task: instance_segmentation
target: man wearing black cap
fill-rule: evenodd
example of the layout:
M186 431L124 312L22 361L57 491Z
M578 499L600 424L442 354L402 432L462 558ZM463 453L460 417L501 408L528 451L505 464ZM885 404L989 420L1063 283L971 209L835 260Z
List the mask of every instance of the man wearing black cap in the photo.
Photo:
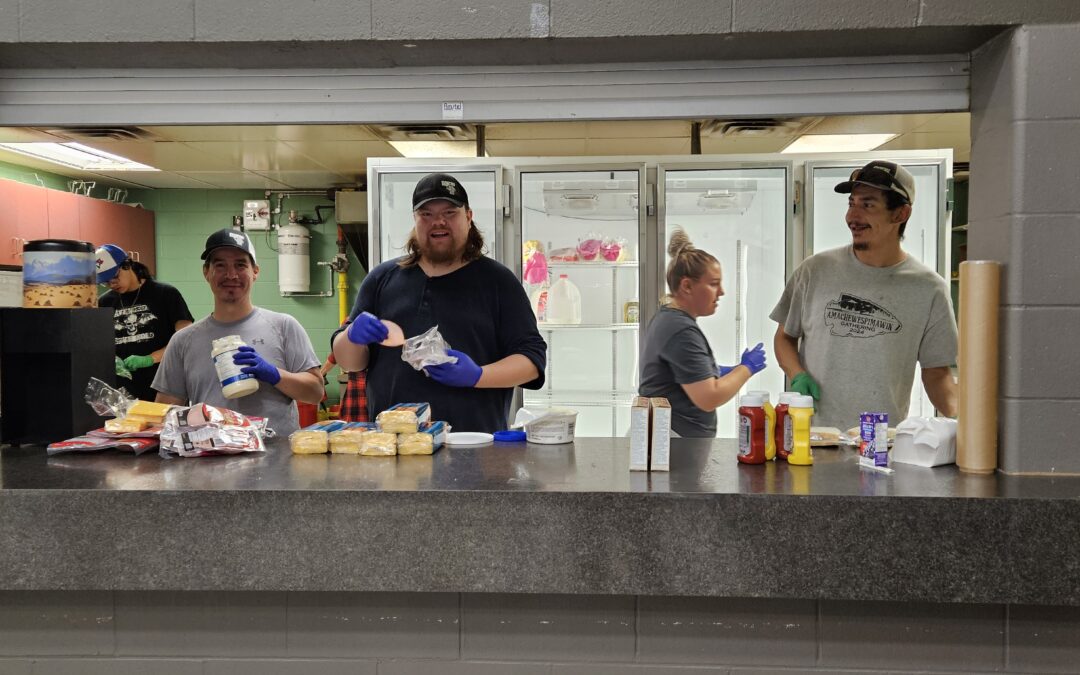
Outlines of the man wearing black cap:
M815 425L845 428L858 424L861 411L887 412L893 426L907 417L916 362L921 365L923 386L940 414L956 415L956 387L949 369L957 357L957 330L947 284L941 276L907 255L900 245L915 199L915 181L910 171L893 162L876 160L853 172L849 180L836 185L835 192L849 195L846 219L853 244L820 253L805 260L791 278L770 317L779 323L773 344L777 358L791 383L791 389L818 399Z
M465 189L454 176L438 173L423 177L413 191L414 226L402 257L382 263L371 271L359 290L349 321L332 337L335 359L345 371L367 370L368 408L372 417L396 402L429 402L435 418L447 421L455 430L491 432L506 428L513 387L539 388L543 385L547 346L540 334L525 291L513 272L483 254L484 240L474 222ZM406 336L418 336L435 326L451 348L448 352L457 362L428 366L420 373L401 359L401 346L380 345L389 335L384 319L398 324Z
M287 435L299 427L298 413L294 400L317 404L323 397L323 382L319 372L320 362L304 329L293 316L255 307L251 301L251 292L259 271L252 242L242 231L225 228L208 236L202 256L204 276L214 296L214 308L211 314L178 332L169 343L152 386L158 391L157 401L181 405L204 403L227 408L249 415L268 418L270 427L280 434ZM245 345L233 358L243 375L260 381L258 391L240 398L226 399L211 355L214 339L239 335Z

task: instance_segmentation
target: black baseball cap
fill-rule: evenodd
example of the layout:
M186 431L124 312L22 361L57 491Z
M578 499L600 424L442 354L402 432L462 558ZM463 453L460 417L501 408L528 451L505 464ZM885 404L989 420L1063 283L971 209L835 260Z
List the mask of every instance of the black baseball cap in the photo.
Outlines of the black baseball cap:
M207 260L213 250L223 247L231 247L239 249L243 251L249 255L253 264L257 264L256 260L255 249L250 239L244 232L231 228L227 228L215 232L207 238L204 250L201 256L201 260Z
M414 211L427 202L438 200L448 201L460 207L468 207L469 203L466 190L456 178L448 174L442 173L435 173L427 175L418 182L414 189L412 200L412 207Z
M913 204L915 196L915 180L911 173L901 165L892 162L880 160L875 160L852 172L849 180L836 185L834 189L838 193L851 193L855 184L860 184L886 191L894 192L906 199L907 203Z

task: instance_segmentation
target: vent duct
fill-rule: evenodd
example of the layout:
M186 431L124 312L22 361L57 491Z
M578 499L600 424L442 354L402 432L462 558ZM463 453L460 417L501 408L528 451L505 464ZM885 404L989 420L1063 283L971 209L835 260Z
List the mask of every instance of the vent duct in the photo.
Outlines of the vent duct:
M474 124L429 124L427 125L370 125L368 128L382 139L389 141L474 141L477 137L477 130Z
M822 117L804 117L800 118L750 118L716 119L701 122L701 135L716 137L795 137L805 133L823 119Z

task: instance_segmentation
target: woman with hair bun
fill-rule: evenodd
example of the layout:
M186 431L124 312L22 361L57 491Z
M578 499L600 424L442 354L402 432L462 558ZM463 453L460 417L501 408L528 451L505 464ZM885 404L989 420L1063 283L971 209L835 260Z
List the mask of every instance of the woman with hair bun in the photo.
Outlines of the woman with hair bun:
M711 438L716 436L717 424L716 409L731 399L750 378L766 367L766 355L762 344L744 351L739 364L732 366L717 366L711 347L697 323L698 317L713 315L723 294L721 266L715 256L703 250L695 248L683 230L677 228L669 240L668 253L671 259L665 274L669 293L646 330L640 375L639 394L648 397L666 397L672 407L672 433L681 437Z

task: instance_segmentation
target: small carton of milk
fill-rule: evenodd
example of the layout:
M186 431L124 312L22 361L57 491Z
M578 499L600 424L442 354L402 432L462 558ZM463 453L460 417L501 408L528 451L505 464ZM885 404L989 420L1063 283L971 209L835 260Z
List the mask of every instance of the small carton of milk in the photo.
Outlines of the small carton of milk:
M635 397L632 402L631 411L630 436L630 471L647 471L649 467L650 417L649 399L642 397Z
M651 449L649 467L650 471L669 471L670 461L671 413L670 402L665 398L661 397L650 398L651 424Z

